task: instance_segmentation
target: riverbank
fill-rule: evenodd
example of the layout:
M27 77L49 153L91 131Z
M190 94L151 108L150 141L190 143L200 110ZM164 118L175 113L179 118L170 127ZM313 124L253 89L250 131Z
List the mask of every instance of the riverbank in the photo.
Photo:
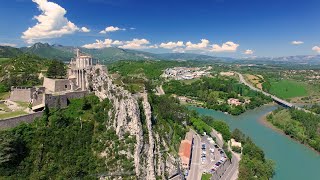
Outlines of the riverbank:
M233 116L234 117L238 117L248 112L249 111L253 111L258 108L260 108L258 107L257 107L253 109L247 109L242 113L237 115L233 115L225 111L216 110L214 109L208 108L203 105L201 105L193 103L184 103L180 101L180 103L188 107L189 105L189 107L193 107L207 109L223 113L227 115ZM267 103L261 106L259 107L265 106L267 107L268 106L274 106L278 104L274 102L270 102L268 103Z
M320 154L320 152L317 151L313 148L307 144L301 142L296 139L292 138L291 136L284 133L284 131L279 128L275 126L270 122L267 120L267 116L273 112L270 112L264 115L259 118L259 123L260 123L264 126L271 129L276 132L287 137L288 138L289 138L307 147L318 154L319 156Z
M275 175L271 180L281 180L285 179L296 180L306 179L311 180L319 180L320 174L319 168L320 166L320 155L314 151L299 143L290 139L287 137L259 123L259 119L264 115L278 108L278 105L273 106L267 105L246 112L239 116L231 116L218 111L194 107L188 107L192 110L196 110L201 115L214 117L215 118L227 122L232 130L236 128L239 129L253 140L255 144L262 148L267 158L274 160L276 165L275 170ZM292 171L292 169L296 169L298 161L303 162L303 166L299 166L299 171Z

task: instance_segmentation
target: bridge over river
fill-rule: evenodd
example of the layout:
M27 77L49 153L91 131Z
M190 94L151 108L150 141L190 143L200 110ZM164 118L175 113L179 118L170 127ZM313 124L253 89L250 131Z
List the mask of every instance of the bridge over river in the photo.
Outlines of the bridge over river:
M277 103L283 106L291 108L292 107L293 107L299 110L304 110L306 112L311 112L307 110L297 106L285 100L279 98L264 91L257 88L253 86L244 79L243 75L237 72L235 72L239 77L240 78L240 82L244 84L253 90L260 92L267 96L269 96Z

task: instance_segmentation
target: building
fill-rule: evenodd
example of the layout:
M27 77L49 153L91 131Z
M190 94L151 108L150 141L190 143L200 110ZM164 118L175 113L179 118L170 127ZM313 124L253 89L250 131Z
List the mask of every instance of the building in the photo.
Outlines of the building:
M231 147L235 146L236 147L242 148L242 144L240 142L234 141L236 140L232 138L230 142L231 142Z
M229 100L227 101L229 105L233 105L237 106L242 105L242 101L241 103L240 100L235 98L229 98L231 99L227 99Z
M182 140L179 148L179 155L181 160L182 168L187 169L189 169L191 154L192 142L188 140Z
M12 87L11 89L10 100L13 101L28 102L32 104L32 110L39 110L43 109L47 104L49 108L50 107L63 107L67 106L67 100L74 98L80 98L84 96L88 93L88 84L87 73L93 65L93 60L91 56L80 53L79 49L77 49L76 57L71 60L68 71L68 78L64 79L53 79L45 77L44 78L42 87Z
M82 90L84 90L88 89L87 78L86 73L93 65L93 60L92 56L83 54L77 49L76 57L73 59L71 59L69 70L68 75L69 73L69 79L74 80L75 80L75 84Z

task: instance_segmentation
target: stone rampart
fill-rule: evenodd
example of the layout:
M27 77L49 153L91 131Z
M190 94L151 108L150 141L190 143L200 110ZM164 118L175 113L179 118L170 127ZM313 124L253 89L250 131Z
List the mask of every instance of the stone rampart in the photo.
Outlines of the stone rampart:
M21 116L9 118L7 119L0 120L0 129L4 129L11 128L18 126L21 122L29 123L33 122L35 118L40 117L44 114L43 113L42 111L40 112L36 112L34 113Z

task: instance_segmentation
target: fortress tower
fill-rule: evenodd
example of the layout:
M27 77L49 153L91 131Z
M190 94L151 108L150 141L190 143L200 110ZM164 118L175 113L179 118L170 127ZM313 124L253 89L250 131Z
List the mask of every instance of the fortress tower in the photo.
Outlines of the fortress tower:
M87 86L86 81L87 83L86 76L86 71L90 69L93 65L93 61L92 56L81 53L79 49L77 49L76 52L76 57L72 59L71 60L70 64L69 79L74 80L73 82L78 88L79 89L83 90L87 90Z

